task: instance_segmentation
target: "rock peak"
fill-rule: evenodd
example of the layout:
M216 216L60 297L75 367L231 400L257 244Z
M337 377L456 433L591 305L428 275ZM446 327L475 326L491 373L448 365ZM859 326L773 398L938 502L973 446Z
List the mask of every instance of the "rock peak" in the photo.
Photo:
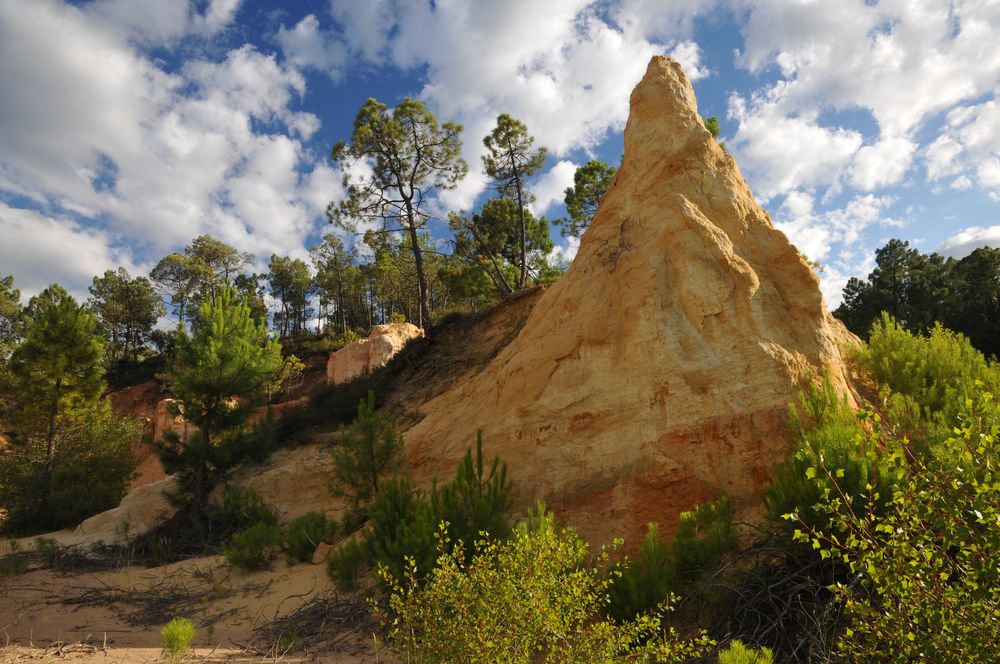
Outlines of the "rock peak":
M485 368L423 406L425 418L406 433L411 468L420 483L447 476L482 427L487 455L498 454L509 462L520 508L542 499L590 537L604 543L621 534L634 545L641 541L646 522L657 521L671 531L680 512L725 494L741 507L759 504L757 496L773 470L788 454L786 412L805 382L827 369L838 388L848 385L839 347L851 337L826 311L815 275L754 199L731 157L716 144L699 116L693 89L678 62L655 56L632 94L622 164L568 272L542 295L517 337Z

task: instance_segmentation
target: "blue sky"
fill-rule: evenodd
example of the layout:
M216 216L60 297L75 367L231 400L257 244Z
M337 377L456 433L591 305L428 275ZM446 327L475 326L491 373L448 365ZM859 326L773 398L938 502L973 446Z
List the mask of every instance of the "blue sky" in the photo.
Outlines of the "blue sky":
M876 248L893 236L957 257L984 243L1000 247L1000 1L860 0L617 0L609 1L311 0L279 3L254 0L0 0L0 273L12 273L26 295L56 281L83 296L92 276L117 265L145 274L159 258L205 232L257 255L261 270L272 252L303 257L325 231L324 207L341 194L340 176L327 159L333 142L348 137L354 114L368 96L393 105L408 95L422 99L440 118L461 121L470 176L435 202L439 211L473 208L483 191L482 140L502 111L521 119L550 153L547 169L534 185L536 213L560 217L562 194L576 166L594 157L616 164L620 156L628 96L654 53L676 56L693 80L703 116L718 115L724 139L761 203L804 253L824 264L823 289L833 306L847 277L867 274ZM576 246L559 237L561 259L571 259Z

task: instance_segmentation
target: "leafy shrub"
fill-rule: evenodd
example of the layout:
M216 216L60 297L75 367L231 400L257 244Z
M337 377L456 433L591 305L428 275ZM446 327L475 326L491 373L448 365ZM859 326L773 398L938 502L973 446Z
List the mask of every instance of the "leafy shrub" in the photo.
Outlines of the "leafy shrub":
M823 459L840 470L842 477L841 485L847 496L864 498L866 485L882 486L886 480L878 456L865 454L865 446L867 438L862 419L852 411L845 398L837 394L830 381L826 375L821 383L812 383L799 394L799 404L791 409L790 420L794 444L794 455L776 474L771 484L765 491L763 501L774 523L789 525L782 517L794 510L808 523L819 526L830 523L826 511L813 508L820 502L822 491L811 478L819 461Z
M211 506L210 514L214 533L223 539L235 532L244 530L256 524L276 525L278 521L278 515L276 510L265 502L257 492L234 485L227 485L222 488L221 502Z
M356 419L351 426L341 428L337 445L331 449L334 465L334 475L330 490L336 495L349 497L355 507L365 504L378 492L381 479L397 470L402 462L403 438L397 434L395 420L389 413L376 410L374 393L369 391L366 399L361 401L358 406Z
M366 539L366 544L374 562L387 568L397 579L402 579L405 571L406 558L412 558L421 574L432 568L437 558L436 530L439 524L430 501L424 493L417 492L410 480L404 477L397 477L385 483L377 494L369 510L370 529Z
M251 570L270 569L271 562L281 550L284 539L280 528L274 524L260 522L247 529L234 534L230 545L224 547L224 554L228 562L233 566Z
M877 501L877 488L869 486L867 501L849 502L840 499L842 478L835 466L820 458L813 480L824 496L818 507L831 514L831 528L814 528L797 513L788 515L801 529L796 538L820 551L823 556L842 561L857 577L856 582L838 585L837 591L851 623L840 644L842 651L858 661L882 660L890 652L893 661L976 662L1000 662L1000 641L996 638L1000 619L1000 571L994 557L1000 546L1000 486L996 473L1000 463L1000 406L980 383L980 394L966 402L967 414L960 417L952 435L930 457L915 456L907 447L892 453L887 460L898 482L889 490L889 506L880 514L869 507Z
M389 634L403 651L416 662L473 661L522 662L541 660L553 662L609 661L624 657L636 658L657 657L664 661L700 656L709 640L703 636L685 642L670 629L662 633L659 614L648 614L619 625L598 617L607 600L609 580L598 567L607 562L607 551L592 559L585 541L573 532L556 527L553 516L542 509L516 528L510 540L479 540L475 554L468 561L460 548L452 548L443 529L439 534L439 560L423 584L419 582L412 563L402 583L384 567L379 572L391 591L389 606L394 617Z
M772 664L773 660L773 652L768 647L763 647L758 650L746 647L740 640L735 640L730 643L728 648L719 653L718 664Z
M160 636L165 658L170 662L177 662L181 660L189 648L196 634L196 628L190 620L183 618L173 618L161 629Z
M511 530L506 516L510 505L511 482L506 478L506 465L496 456L487 470L482 451L482 435L478 433L475 459L470 448L460 463L453 481L441 487L435 486L429 495L415 491L409 479L398 478L386 483L377 495L369 513L371 526L368 542L373 561L386 567L398 579L402 579L406 569L405 559L410 558L416 562L417 575L423 576L433 567L438 556L437 532L439 524L446 523L448 539L453 545L462 542L465 554L470 554L482 532L493 538L505 538Z
M333 581L337 588L343 591L354 591L358 586L358 582L361 570L368 563L368 553L366 547L356 539L350 538L331 551L327 559L327 575Z
M878 385L884 387L883 400L893 393L907 398L911 408L915 406L921 418L930 423L951 423L964 410L965 400L971 396L976 380L982 381L993 389L1000 388L1000 368L990 364L982 354L974 348L966 337L936 324L926 337L903 329L890 315L885 312L872 326L869 341L856 352L853 359Z
M284 547L290 563L310 561L318 545L330 536L332 523L328 522L323 514L316 512L310 512L294 519L289 523L284 538Z
M78 424L62 428L57 435L55 465L51 476L46 476L46 440L33 439L0 455L0 506L6 513L3 526L10 531L42 531L74 525L93 514L117 506L126 493L133 475L134 461L131 451L133 444L142 438L143 425L135 420L116 416L104 405L81 414Z
M653 610L673 594L685 596L692 590L702 575L717 568L724 555L736 546L732 523L733 515L732 505L723 497L714 503L698 506L693 510L681 514L678 528L672 540L661 539L657 523L649 523L646 537L639 549L635 560L625 562L619 565L620 573L613 581L609 591L611 601L608 612L615 619L628 619Z

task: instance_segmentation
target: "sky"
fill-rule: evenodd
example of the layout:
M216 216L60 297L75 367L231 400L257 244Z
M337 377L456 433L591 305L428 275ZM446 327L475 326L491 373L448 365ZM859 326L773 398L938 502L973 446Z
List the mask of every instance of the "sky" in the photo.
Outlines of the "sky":
M419 98L441 119L461 122L469 176L434 202L437 211L471 209L483 199L482 140L504 111L521 120L550 155L545 170L532 186L535 213L563 217L562 197L577 167L593 157L616 165L621 157L629 94L656 53L679 59L693 83L703 117L718 116L723 139L760 202L805 255L823 264L822 287L829 306L837 306L845 280L872 269L875 249L895 237L919 249L959 257L979 246L1000 244L1000 0L607 0L303 0L277 3L258 0L0 0L0 274L10 274L26 296L56 281L83 298L93 276L121 265L134 274L147 274L160 258L206 233L256 255L256 270L263 271L272 252L304 258L328 231L324 208L343 194L341 178L328 157L333 143L350 135L354 115L369 96L393 106L407 97ZM571 261L577 246L554 231L556 260ZM431 230L444 239L446 223L437 221Z

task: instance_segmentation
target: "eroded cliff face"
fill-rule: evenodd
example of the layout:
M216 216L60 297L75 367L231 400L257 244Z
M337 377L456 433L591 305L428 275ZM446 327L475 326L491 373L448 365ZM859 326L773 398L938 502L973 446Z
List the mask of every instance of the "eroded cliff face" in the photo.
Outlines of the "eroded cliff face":
M424 405L424 418L405 433L410 467L419 483L449 477L480 427L484 432L484 449L507 460L520 509L540 498L597 543L622 535L635 544L653 519L671 529L680 511L725 494L742 507L752 506L775 466L787 456L789 442L785 424L788 405L809 376L827 369L838 387L847 388L839 347L853 339L826 311L815 274L755 200L731 157L717 145L698 114L694 91L677 61L657 56L632 94L623 162L567 274L543 294L518 336L481 372Z

